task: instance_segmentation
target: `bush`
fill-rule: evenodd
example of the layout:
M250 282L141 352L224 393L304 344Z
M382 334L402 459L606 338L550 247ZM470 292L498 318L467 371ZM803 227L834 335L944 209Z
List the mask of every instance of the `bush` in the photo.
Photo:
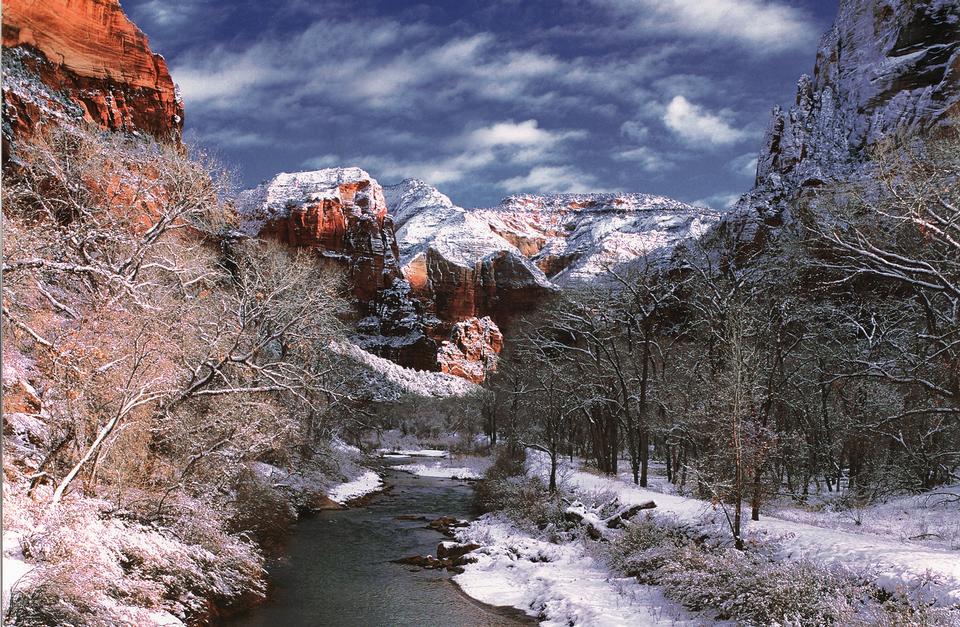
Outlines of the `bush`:
M670 597L695 610L713 608L721 610L721 618L733 618L747 625L795 624L810 625L842 624L849 621L863 600L861 582L839 570L825 569L803 561L772 562L763 557L733 549L706 551L701 548L689 546L675 550L674 557L660 568L661 582Z
M695 611L719 611L718 619L732 619L743 625L887 625L892 626L957 624L957 611L927 606L903 593L889 595L871 587L867 579L839 568L826 568L806 561L774 561L767 551L742 551L699 544L678 525L648 517L634 521L607 549L608 558L616 569L645 583L662 586L666 596Z
M200 618L208 611L210 600L226 606L250 593L262 593L263 559L251 544L228 535L215 514L206 509L201 516L178 520L168 527L155 527L109 515L101 501L74 501L71 506L51 513L43 522L42 531L29 537L25 543L25 554L41 564L30 575L26 585L12 598L8 618L12 625L97 625L138 624L136 618L143 609L165 610L183 619Z
M550 495L540 479L525 476L525 451L509 447L498 452L493 464L475 487L474 508L477 513L500 511L519 524L526 525L532 524L541 529L552 523L557 524L563 520L563 505L558 495Z
M234 512L229 521L228 528L231 533L250 536L267 551L277 550L291 525L296 521L297 512L287 497L266 483L252 472L248 470L238 477L234 490L235 495Z

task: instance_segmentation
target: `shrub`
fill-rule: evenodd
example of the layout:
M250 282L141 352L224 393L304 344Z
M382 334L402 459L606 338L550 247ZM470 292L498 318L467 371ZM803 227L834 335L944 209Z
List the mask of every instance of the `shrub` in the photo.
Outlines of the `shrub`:
M100 501L74 501L71 506L49 514L42 527L43 531L33 534L25 544L25 553L40 563L23 588L11 600L9 619L13 625L101 625L130 624L141 608L166 610L184 619L199 618L208 610L210 600L226 605L250 592L262 591L263 562L258 552L248 543L227 535L215 514L208 510L202 519L179 520L169 527L154 527L108 515Z
M563 505L558 495L550 495L540 479L526 476L524 467L525 455L523 450L509 447L498 452L493 464L475 487L474 508L478 513L501 511L517 523L528 525L532 524L541 529L552 523L557 524L563 520Z
M260 546L269 551L276 549L291 526L296 520L297 513L287 498L248 469L238 477L234 490L235 495L234 512L229 521L228 527L231 532L237 534L250 534Z

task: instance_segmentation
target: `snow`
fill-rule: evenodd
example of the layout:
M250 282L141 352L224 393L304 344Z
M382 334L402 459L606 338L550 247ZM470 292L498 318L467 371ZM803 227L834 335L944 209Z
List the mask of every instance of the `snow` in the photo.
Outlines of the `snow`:
M421 457L444 458L449 456L449 451L437 449L380 449L379 452L382 456L392 455L392 456L415 457Z
M461 467L451 467L445 466L439 463L435 463L430 465L424 464L408 464L395 466L396 469L411 473L419 476L439 478L466 479L480 479L482 475L471 468Z
M483 547L469 554L478 562L464 566L465 572L453 578L466 594L484 603L501 606L512 606L540 619L540 624L547 626L588 625L597 627L671 625L703 625L705 621L694 616L662 596L656 588L639 584L633 578L615 576L580 543L555 544L530 536L499 515L487 514L457 533L460 542L475 542Z
M22 551L20 540L22 535L18 532L7 531L2 534L2 568L0 574L2 581L2 610L5 614L11 598L12 589L30 572L34 569L35 565L28 563Z
M701 237L720 218L717 213L660 196L634 193L519 195L506 198L497 207L468 209L455 206L448 197L422 181L412 179L384 189L388 207L395 220L402 267L407 274L424 265L424 255L429 248L450 263L471 269L489 256L507 253L522 262L531 280L543 288L552 289L558 284L593 280L615 265L630 262L644 256L665 259L680 242ZM553 274L548 278L539 267L548 267Z
M902 496L860 507L838 506L835 501L842 493L835 492L809 496L805 505L786 500L772 503L767 507L776 518L821 527L841 530L862 535L874 535L922 544L926 546L955 550L960 550L960 484L938 488L926 493Z
M357 167L344 167L292 173L282 172L253 189L241 192L237 199L237 211L243 219L242 231L249 234L255 234L268 220L288 215L291 205L298 205L308 201L315 201L326 198L340 199L339 186L346 183L373 180L367 172Z
M776 556L782 559L805 559L816 563L841 566L872 573L877 585L892 593L898 588L914 591L925 598L943 606L960 605L960 552L934 548L891 538L859 534L761 515L761 521L745 521L744 537L748 540L765 540L778 548ZM623 505L633 505L653 500L656 504L655 515L669 515L681 522L694 525L715 525L721 522L723 512L708 502L637 487L618 478L607 477L581 470L578 463L562 462L560 476L565 485L581 493L614 493ZM549 476L549 462L544 454L528 450L528 471L543 477Z
M375 401L389 402L398 400L403 396L409 394L425 397L440 397L465 396L473 393L479 389L477 385L455 376L446 373L421 371L403 367L386 359L372 354L353 344L345 342L331 342L330 347L332 351L354 361L367 372L360 372L353 382Z
M329 492L328 497L336 503L343 504L379 490L383 488L383 482L379 475L373 471L366 471L355 479L335 486Z

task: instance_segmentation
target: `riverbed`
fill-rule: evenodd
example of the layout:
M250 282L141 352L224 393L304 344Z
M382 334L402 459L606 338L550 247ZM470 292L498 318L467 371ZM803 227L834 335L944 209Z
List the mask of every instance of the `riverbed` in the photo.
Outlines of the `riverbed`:
M534 624L533 620L512 609L482 605L463 594L445 571L423 570L392 563L393 559L414 555L435 554L437 545L445 537L427 528L424 520L397 520L398 516L422 516L430 520L443 516L470 518L471 486L458 480L422 477L387 468L383 479L392 489L372 497L366 505L339 511L325 511L299 522L285 547L284 556L269 563L270 596L266 603L226 623L237 627L356 626L481 626Z

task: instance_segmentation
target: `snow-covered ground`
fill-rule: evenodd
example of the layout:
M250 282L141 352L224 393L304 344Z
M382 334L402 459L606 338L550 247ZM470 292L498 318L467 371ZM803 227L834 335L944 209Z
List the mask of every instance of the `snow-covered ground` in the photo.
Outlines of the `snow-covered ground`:
M481 544L481 548L471 554L478 562L465 566L465 572L454 577L454 581L471 597L488 604L514 607L540 619L542 626L584 625L596 626L702 625L713 622L691 614L662 596L657 588L639 584L633 578L616 576L601 562L592 556L586 546L579 542L556 544L532 537L501 516L488 514L473 522L457 534L460 541Z
M399 470L411 473L419 476L441 478L464 479L480 479L483 475L474 469L465 467L453 467L438 463L430 464L407 464L394 466Z
M329 346L332 351L354 361L361 369L355 376L353 383L374 401L381 402L394 402L407 395L430 398L463 397L475 392L479 386L463 379L446 373L421 371L403 367L364 350L355 344L347 342L332 342Z
M759 522L745 521L745 536L748 540L767 541L778 548L777 556L784 559L806 559L816 563L841 566L873 573L877 585L891 592L899 588L913 591L943 606L960 605L960 551L928 547L890 535L876 536L822 527L772 516L762 516ZM656 504L655 514L670 516L686 524L715 526L722 523L723 512L708 502L637 487L619 478L613 478L582 470L577 463L564 462L559 474L566 486L582 493L615 494L623 505L637 504L653 500ZM549 464L545 455L534 451L528 451L528 471L543 477L548 476Z
M5 616L11 596L11 592L21 579L31 571L36 566L27 562L23 554L20 541L21 533L8 531L2 535L2 570L0 570L0 580L2 580L2 612Z
M329 491L328 497L336 503L343 504L379 490L383 488L383 482L379 475L373 471L366 471L354 479L334 486Z
M835 501L836 492L809 498L807 504L799 505L791 501L772 503L767 507L776 518L859 534L882 536L889 539L921 544L925 546L960 551L960 484L938 488L922 494L895 497L883 502L860 507L841 507Z

